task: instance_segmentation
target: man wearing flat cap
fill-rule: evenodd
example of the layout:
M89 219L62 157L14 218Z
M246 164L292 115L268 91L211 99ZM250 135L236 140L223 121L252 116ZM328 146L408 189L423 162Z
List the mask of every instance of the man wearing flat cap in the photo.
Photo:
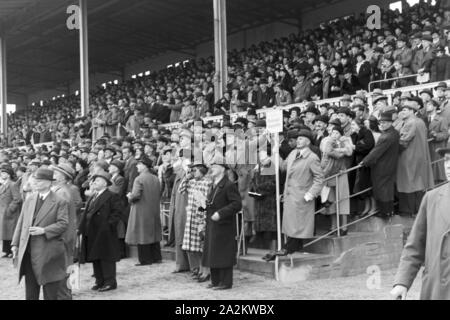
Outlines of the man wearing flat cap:
M419 270L424 265L420 298L422 300L450 300L450 266L449 262L450 250L450 221L449 217L450 197L450 184L448 183L440 187L426 193L421 203L419 211L402 254L391 294L396 299L406 299L407 294ZM444 166L447 179L450 182L450 148L444 148L439 150L440 155L445 159Z
M78 225L77 215L82 205L82 199L79 191L70 187L70 183L73 179L75 175L75 170L68 164L63 163L57 166L51 166L50 169L53 170L55 180L52 187L52 191L68 203L69 214L68 227L63 237L66 250L66 268L67 270L74 262L76 238L78 233L76 232ZM67 287L68 281L62 281L59 293L58 294L58 300L72 300L72 294L70 288ZM66 278L67 280L69 277L69 273Z
M26 300L38 300L41 287L43 287L44 300L57 300L61 282L66 280L66 251L63 238L68 226L69 220L68 203L50 190L53 179L53 172L48 169L38 169L31 177L31 185L34 192L26 198L13 236L12 245L13 258L19 272L19 282L24 275L25 277Z
M404 124L400 131L400 149L401 151L397 169L397 189L399 193L399 212L401 215L414 216L417 214L421 200L426 190L434 185L429 149L427 139L428 134L426 126L424 122L416 116L415 112L419 109L416 102L407 100L402 107L400 115L404 120Z
M113 290L117 288L116 272L116 262L120 260L120 255L119 242L117 232L117 225L120 219L123 208L117 195L107 189L112 184L110 173L100 171L93 175L91 186L93 194L88 200L79 225L79 233L82 237L79 261L82 263L92 262L94 271L95 284L91 289L95 291L103 292Z

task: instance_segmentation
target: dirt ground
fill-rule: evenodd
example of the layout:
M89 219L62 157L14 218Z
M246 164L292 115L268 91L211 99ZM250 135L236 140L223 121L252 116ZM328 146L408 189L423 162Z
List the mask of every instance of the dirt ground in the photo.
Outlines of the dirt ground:
M257 300L276 299L289 300L293 299L306 300L312 299L323 300L381 300L390 299L389 292L392 286L395 270L383 271L380 278L380 289L368 289L366 282L370 275L362 275L351 277L309 281L293 283L280 283L268 278L243 272L235 271L234 276L234 286L232 290L216 291L206 288L207 283L200 284L191 280L188 273L175 274L171 273L175 265L173 261L165 261L160 264L142 267L135 267L136 261L131 258L119 262L117 266L117 274L118 286L117 290L101 293L89 290L94 283L92 276L92 267L88 264L81 267L81 281L80 290L74 291L74 300L174 300L180 299L209 300L220 300L224 299L237 300L253 299ZM17 272L13 268L11 259L0 259L0 300L19 300L24 299L24 281L18 286L17 281ZM419 299L420 281L419 276L410 291L408 299Z

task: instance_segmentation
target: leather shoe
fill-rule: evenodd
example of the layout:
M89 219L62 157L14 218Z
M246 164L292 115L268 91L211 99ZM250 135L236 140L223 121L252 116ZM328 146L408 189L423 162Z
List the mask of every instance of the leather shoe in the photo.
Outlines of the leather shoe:
M190 271L188 270L174 270L170 273L176 274L177 273L184 273Z
M282 249L280 250L275 252L275 255L278 256L284 256L288 255L288 253L286 249Z
M230 286L221 285L221 286L214 287L213 290L227 290L233 288Z
M144 266L151 265L151 263L147 263L143 264L139 263L134 265L137 266Z
M200 283L202 283L210 280L210 274L209 274L205 276L200 276L197 281Z
M96 291L103 287L104 286L96 285L98 284L95 285L90 289Z
M210 283L211 284L208 284L206 288L211 289L213 289L219 286L216 286Z
M266 254L262 259L266 261L267 262L269 262L275 260L276 256L276 254L274 253L268 253L270 254Z
M113 290L117 288L117 285L106 285L98 289L99 292L104 292Z

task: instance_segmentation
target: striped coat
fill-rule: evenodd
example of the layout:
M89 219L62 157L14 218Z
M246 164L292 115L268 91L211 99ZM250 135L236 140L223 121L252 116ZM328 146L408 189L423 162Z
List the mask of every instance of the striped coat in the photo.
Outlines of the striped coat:
M186 190L188 197L187 212L182 249L187 251L202 252L203 246L203 242L200 238L200 230L205 228L206 222L206 211L198 211L200 204L198 201L199 196L198 195L200 192L206 199L212 183L210 179L206 178L199 180L192 180L188 182Z

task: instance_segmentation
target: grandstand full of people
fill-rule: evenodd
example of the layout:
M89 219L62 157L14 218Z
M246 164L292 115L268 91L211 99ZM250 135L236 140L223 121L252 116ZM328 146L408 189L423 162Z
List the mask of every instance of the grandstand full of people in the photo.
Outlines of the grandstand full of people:
M213 57L196 59L117 84L108 84L91 91L88 115L81 117L80 97L75 94L36 105L8 116L8 135L0 137L1 180L10 181L18 196L15 200L19 206L31 191L30 178L37 170L59 167L68 172L68 183L81 195L78 210L94 193L91 177L110 176L109 190L117 194L125 213L118 227L122 258L129 255L127 244L135 244L131 233L140 231L128 225L136 177L147 177L147 171L139 168L143 164L158 181L160 226L164 246L176 248L178 255L191 252L184 260L177 260L177 271L191 268L199 283L210 278L209 269L201 263L206 215L194 198L206 197L212 182L211 171L220 150L230 152L234 147L227 141L226 129L246 132L235 139L247 145L263 141L270 147L257 153L257 163L226 164L226 176L237 185L241 199L246 249L257 241L267 250L274 250L277 237L275 178L273 167L273 136L266 132L265 109L282 108L284 129L280 136L280 157L282 169L293 155L311 158L317 194L304 195L315 211L329 218L329 234L343 236L348 234L347 224L372 212L382 218L398 215L414 217L426 191L447 180L439 149L448 147L450 114L450 10L438 1L433 5L422 2L411 7L404 3L402 11L382 10L382 25L380 30L369 30L365 13L325 23L314 29L229 52L227 91L216 102L214 94L215 69ZM288 244L281 252L269 253L263 258L269 262L276 256L305 250L302 241L316 235L306 230L291 236L287 223L299 223L289 218L286 202L283 214L283 233L288 233ZM196 134L215 136L201 145L203 164L195 163L185 150L193 148ZM12 257L11 242L16 220L4 227L10 232L3 232L3 250L6 257ZM293 190L286 171L281 170L280 189L285 198ZM401 88L436 83L433 87L420 89L418 93L406 91ZM185 221L176 220L184 209ZM195 124L201 122L201 133L196 132ZM302 150L305 146L313 153L307 156ZM385 93L389 88L395 91L390 97ZM313 231L315 221L307 221ZM289 243L290 237L301 241Z

